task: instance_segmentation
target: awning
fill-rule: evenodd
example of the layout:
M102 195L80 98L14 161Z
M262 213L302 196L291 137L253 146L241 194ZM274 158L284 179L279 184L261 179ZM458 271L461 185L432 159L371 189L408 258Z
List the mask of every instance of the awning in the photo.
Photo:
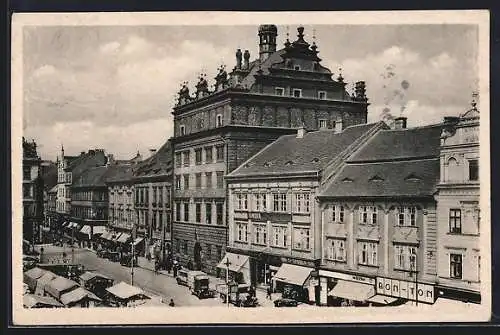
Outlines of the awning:
M78 223L72 222L70 222L67 227L67 228L71 228L79 226L78 225Z
M244 267L249 260L249 257L245 255L236 254L227 252L221 261L217 266L218 268L225 269L229 269L229 271L238 272ZM227 263L227 262L229 259L229 267Z
M135 246L136 246L144 240L145 239L141 237L137 237L133 242L130 243L133 244Z
M121 243L125 243L129 240L130 236L130 235L126 233L122 233L117 240L117 242Z
M309 268L285 263L281 265L281 266L273 278L273 280L281 281L287 283L300 286L303 286L305 282L309 277L313 269Z
M27 294L23 296L23 305L27 308L32 308L53 307L63 307L63 304L62 304L55 299L51 297L32 294Z
M375 286L371 285L348 281L339 279L336 285L327 295L351 300L358 301L362 302L375 295Z
M100 239L111 240L112 233L108 231L104 232L100 237L102 238Z
M396 299L398 298L382 295L376 295L367 299L366 301L375 303L387 305L392 303L399 299Z
M117 234L115 235L117 236L113 236L115 237L110 240L114 241L118 241L118 240L122 234L123 233L119 233Z
M92 300L97 301L101 301L101 299L91 292L81 287L79 287L75 289L62 295L61 294L60 300L63 304L67 306L81 301L84 299Z
M134 286L128 284L124 282L121 282L111 287L107 288L106 287L106 291L121 299L128 299L134 296L143 295L145 295L145 293L141 288Z
M101 235L105 233L106 231L106 227L104 226L94 226L93 229L93 235Z
M81 233L85 234L90 235L91 231L91 227L89 225L85 225L81 228L80 233Z

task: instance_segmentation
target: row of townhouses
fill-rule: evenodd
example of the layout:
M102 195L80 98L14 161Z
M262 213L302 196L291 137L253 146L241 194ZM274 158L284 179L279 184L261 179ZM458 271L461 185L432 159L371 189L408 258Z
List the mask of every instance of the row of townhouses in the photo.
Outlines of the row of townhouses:
M271 286L278 291L294 289L298 298L321 305L358 304L371 299L374 304L388 304L397 299L413 300L419 303L433 303L437 297L448 297L476 302L480 301L479 194L479 112L474 102L470 110L435 125L409 128L405 117L396 118L390 126L383 122L367 123L368 103L364 81L356 82L354 92L349 93L341 73L334 80L331 70L321 65L317 44L305 42L304 29L299 26L296 40L292 42L287 38L283 48L278 49L276 42L278 31L276 25L262 25L258 28L259 54L252 61L249 51L236 50L236 64L230 74L221 66L212 90L202 74L193 95L185 84L179 92L179 99L173 110L174 136L147 159L138 156L122 162L98 149L67 157L62 149L57 162L57 184L47 191L48 219L53 227L64 227L66 234L87 236L91 248L93 235L124 245L135 245L140 255L164 258L167 253L208 273L219 276L229 275L240 283Z

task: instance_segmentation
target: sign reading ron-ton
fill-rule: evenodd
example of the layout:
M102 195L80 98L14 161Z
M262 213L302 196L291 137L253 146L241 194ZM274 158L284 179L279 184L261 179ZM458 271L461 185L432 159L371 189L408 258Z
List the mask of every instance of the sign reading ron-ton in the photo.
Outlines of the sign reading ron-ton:
M431 304L435 302L435 289L433 285L412 282L410 281L399 280L387 278L377 277L376 280L376 288L377 294L402 298L415 301L415 300Z

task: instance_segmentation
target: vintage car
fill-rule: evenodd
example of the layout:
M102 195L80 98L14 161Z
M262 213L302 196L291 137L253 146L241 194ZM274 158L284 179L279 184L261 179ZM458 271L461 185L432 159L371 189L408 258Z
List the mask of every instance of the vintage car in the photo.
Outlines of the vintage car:
M180 269L179 271L178 269L176 280L178 285L183 285L187 286L188 278L188 274L189 270L184 269Z
M274 301L274 306L277 307L296 307L298 306L298 302L296 300L285 298L281 298Z
M31 269L35 267L39 262L39 257L35 256L31 256L25 255L23 257L23 271L26 271Z
M209 278L205 272L199 271L189 271L187 279L187 285L192 294L200 298L206 298L213 297L213 293L209 287Z
M126 253L125 255L124 253L120 259L120 264L124 266L131 267L132 265L132 260L133 258L131 253ZM135 257L133 261L133 266L136 267L137 265L137 258Z
M120 253L118 252L111 252L113 251L106 253L104 257L105 258L109 259L111 261L116 262L120 261Z

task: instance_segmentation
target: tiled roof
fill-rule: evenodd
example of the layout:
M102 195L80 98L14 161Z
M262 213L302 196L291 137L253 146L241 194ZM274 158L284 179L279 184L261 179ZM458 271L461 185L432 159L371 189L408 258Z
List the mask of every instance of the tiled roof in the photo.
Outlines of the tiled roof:
M105 182L122 182L131 180L133 176L133 166L130 164L116 164L118 165L113 165L111 166L114 170L112 174L106 178Z
M88 153L80 155L69 164L66 170L71 171L73 180L78 179L81 174L88 169L94 167L98 166L102 166L106 164L107 160L106 156L103 150L90 150Z
M439 155L441 128L440 124L429 126L412 128L397 130L382 130L373 138L369 141L365 147L355 154L349 160L349 162L390 160L413 157L430 157Z
M255 175L280 174L286 173L320 171L325 168L327 164L348 148L360 137L376 127L380 127L380 123L373 123L347 127L342 132L338 133L332 130L323 130L304 133L303 138L297 138L296 134L282 136L274 142L266 147L235 170L228 177Z
M172 173L172 149L170 139L163 144L163 145L155 154L142 162L138 163L137 168L134 169L134 177L143 177L170 174Z
M73 187L105 187L108 180L109 179L117 178L119 176L123 176L130 167L131 169L130 165L112 164L113 165L94 167L90 168L84 171L73 183Z
M431 196L434 194L440 175L440 166L439 157L428 159L416 159L401 161L366 163L350 163L345 165L339 173L327 187L320 193L319 197L410 197Z
M268 57L265 61L261 63L260 68L263 72L264 76L265 75L269 74L269 68L274 64L279 63L283 61L282 55L285 53L285 49L280 49L275 52ZM244 87L250 89L255 82L255 77L254 77L259 69L259 59L252 61L249 65L250 72L242 79L241 84Z

